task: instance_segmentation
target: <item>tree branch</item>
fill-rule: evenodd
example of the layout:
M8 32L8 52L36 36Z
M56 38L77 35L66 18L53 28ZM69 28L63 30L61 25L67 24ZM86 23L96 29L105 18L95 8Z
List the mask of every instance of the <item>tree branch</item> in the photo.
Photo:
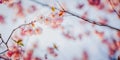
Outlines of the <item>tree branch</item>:
M1 44L4 43L7 48L7 49L2 52L0 52L0 54L2 54L9 50L9 49L8 45L7 45L11 37L16 30L23 26L29 25L38 21L34 21L26 24L23 24L12 30L12 31L6 42L5 43L0 33L0 37L2 41Z
M2 52L0 52L0 54L2 54L8 51L8 49L7 49Z
M7 48L7 49L2 52L0 52L0 54L2 54L6 52L7 50L8 52L8 46L4 41L1 34L0 33L0 38L2 41L0 44L0 46L3 42Z
M119 18L120 16L120 15L115 9L112 2L110 1L112 0L108 0L108 1L110 4L113 10L117 15Z
M115 30L120 31L120 29L118 28L113 27L109 25L100 23L98 22L93 21L95 20L91 20L87 18L84 18L69 11L65 10L64 12L76 17L81 19L92 24L96 24L95 25L107 27ZM51 8L48 4L45 4L41 2L34 0L30 0L38 4L46 7ZM62 10L59 9L55 7L55 9L62 11Z
M4 56L0 56L0 59L8 60L12 60Z
M3 39L1 34L0 33L0 38L2 41L2 43L5 43Z
M6 44L7 44L14 32L21 27L24 26L28 25L33 23L34 22L31 23L23 24L12 30L12 31L6 42ZM35 20L35 22L36 22L36 21Z

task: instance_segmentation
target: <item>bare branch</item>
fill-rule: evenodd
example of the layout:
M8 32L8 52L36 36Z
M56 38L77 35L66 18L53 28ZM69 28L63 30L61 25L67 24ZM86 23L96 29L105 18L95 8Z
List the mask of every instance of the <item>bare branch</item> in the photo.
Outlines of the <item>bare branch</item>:
M120 15L116 10L114 7L112 2L110 1L112 0L108 0L108 1L110 4L114 12L116 13L119 18L120 16Z
M0 54L2 54L6 52L7 51L8 51L8 46L4 41L1 34L0 33L0 37L2 41L0 44L1 46L2 43L5 44L6 48L7 46L7 49L2 52L0 52Z
M3 39L1 34L0 33L0 38L2 41L2 43L5 43Z
M64 12L65 10L59 2L58 0L56 0L56 1L62 9Z
M92 24L96 24L95 25L107 27L115 30L120 31L120 29L118 28L113 27L109 25L100 23L98 22L93 21L95 20L91 20L87 18L84 18L69 11L65 10L64 12L76 17L81 19ZM48 4L45 4L41 2L34 0L30 0L38 4L46 7L51 8ZM59 9L55 7L55 9L62 11L62 10Z

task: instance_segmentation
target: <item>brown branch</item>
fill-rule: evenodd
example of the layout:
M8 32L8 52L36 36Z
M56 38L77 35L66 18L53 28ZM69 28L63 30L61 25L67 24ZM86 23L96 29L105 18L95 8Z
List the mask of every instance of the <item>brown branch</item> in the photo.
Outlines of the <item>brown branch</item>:
M93 21L95 20L89 20L91 19L84 18L69 11L65 10L64 12L76 17L81 19L92 24L96 24L95 25L107 27L115 30L120 31L120 29L118 28L113 27L109 25L100 23L98 22ZM38 4L46 7L51 8L48 4L45 4L41 2L34 0L30 0ZM62 11L62 10L59 9L55 7L55 9Z
M114 7L112 2L110 1L112 0L108 0L108 1L110 4L114 12L116 13L119 18L120 16L120 15L116 10Z

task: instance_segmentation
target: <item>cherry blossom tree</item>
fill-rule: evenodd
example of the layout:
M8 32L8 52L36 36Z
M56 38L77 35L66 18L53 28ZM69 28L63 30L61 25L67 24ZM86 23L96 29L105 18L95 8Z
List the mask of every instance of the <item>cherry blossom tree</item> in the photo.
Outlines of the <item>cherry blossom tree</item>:
M120 9L120 0L0 0L0 60L120 60Z

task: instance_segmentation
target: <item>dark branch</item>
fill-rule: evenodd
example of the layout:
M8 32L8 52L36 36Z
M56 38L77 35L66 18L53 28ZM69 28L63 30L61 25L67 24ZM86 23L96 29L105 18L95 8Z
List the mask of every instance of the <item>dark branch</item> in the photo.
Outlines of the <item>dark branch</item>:
M4 41L1 34L0 33L0 38L2 42L1 41L0 46L2 43L5 44L6 48L7 46L7 49L2 52L0 52L0 54L2 54L6 52L7 51L8 51L8 46Z
M116 28L106 24L104 24L97 22L94 21L86 18L84 18L69 11L65 10L64 12L76 17L81 19L92 24L96 24L95 25L107 27L115 30L120 31L120 29ZM48 4L45 4L41 2L34 0L30 0L38 4L46 7L51 8ZM61 10L55 7L55 9L60 10L61 12Z
M119 18L120 16L120 15L116 10L114 7L112 2L110 1L112 0L108 0L108 1L110 4L114 12L116 13Z
M5 43L3 39L1 34L0 33L0 38L2 41L2 43Z
M1 52L0 53L1 54L2 54L8 51L8 49L5 50Z

